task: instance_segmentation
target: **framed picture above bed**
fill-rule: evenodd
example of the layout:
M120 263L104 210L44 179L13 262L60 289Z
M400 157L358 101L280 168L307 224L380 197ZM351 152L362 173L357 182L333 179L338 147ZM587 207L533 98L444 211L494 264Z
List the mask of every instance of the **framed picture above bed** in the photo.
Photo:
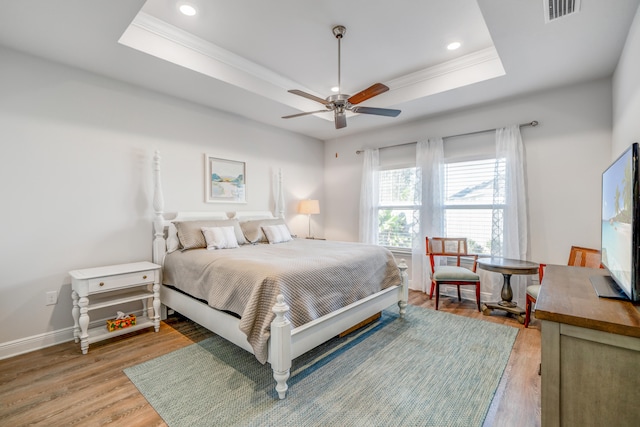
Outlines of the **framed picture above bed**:
M210 203L246 203L246 166L245 162L216 158L205 153L205 202Z

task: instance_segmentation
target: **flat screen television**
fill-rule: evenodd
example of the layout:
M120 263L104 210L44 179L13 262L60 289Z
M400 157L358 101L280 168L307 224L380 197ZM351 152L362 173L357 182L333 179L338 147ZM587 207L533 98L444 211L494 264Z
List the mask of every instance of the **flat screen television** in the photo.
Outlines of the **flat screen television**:
M635 301L640 301L640 225L639 174L639 143L634 143L604 171L602 177L601 257L603 266L608 270L609 276L592 277L591 281L599 297L614 298Z

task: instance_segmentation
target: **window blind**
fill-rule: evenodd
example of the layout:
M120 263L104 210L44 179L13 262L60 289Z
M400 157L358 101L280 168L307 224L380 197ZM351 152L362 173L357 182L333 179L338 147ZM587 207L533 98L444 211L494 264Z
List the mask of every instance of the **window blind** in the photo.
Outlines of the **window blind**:
M490 254L494 227L498 227L501 234L502 226L502 211L504 207L504 184L505 160L483 159L474 161L454 162L445 164L445 229L448 237L468 237L469 251L475 253Z

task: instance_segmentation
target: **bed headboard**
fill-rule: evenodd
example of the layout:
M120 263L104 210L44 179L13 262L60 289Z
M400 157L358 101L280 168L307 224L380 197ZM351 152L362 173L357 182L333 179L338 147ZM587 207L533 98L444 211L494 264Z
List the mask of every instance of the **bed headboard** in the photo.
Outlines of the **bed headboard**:
M167 251L167 231L170 225L174 221L206 220L221 219L237 219L241 221L246 220L273 218L279 217L284 218L284 208L277 208L279 215L275 215L270 211L266 210L262 211L200 211L178 212L173 215L168 215L171 219L166 219L164 215L164 200L162 191L160 171L160 158L159 151L156 151L153 160L154 195L153 200L154 219L153 223L154 235L152 251L152 262L162 265ZM276 206L285 204L280 200L282 196L281 185L281 173L279 173L276 192L277 195Z
M258 219L275 218L271 211L230 211L226 212L218 211L191 211L189 212L178 212L170 219L165 219L165 226L174 221L208 220L219 219L219 220L230 219L237 219L241 221L247 220Z

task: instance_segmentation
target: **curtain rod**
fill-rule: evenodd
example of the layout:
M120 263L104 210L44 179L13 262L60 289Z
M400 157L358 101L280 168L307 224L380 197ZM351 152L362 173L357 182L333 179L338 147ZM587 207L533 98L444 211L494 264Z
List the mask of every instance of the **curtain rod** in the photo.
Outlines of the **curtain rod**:
M446 136L442 140L452 138L472 135L490 132L493 132L497 130L496 128L492 129L489 129L477 131L470 132L461 134ZM391 148L403 146L416 144L416 141L412 142L404 143L394 145L379 147L377 148L380 149ZM530 122L526 123L519 124L519 127L524 127L529 126L533 127L538 126L539 122L535 120ZM364 152L364 150L357 150L355 154L360 154Z

